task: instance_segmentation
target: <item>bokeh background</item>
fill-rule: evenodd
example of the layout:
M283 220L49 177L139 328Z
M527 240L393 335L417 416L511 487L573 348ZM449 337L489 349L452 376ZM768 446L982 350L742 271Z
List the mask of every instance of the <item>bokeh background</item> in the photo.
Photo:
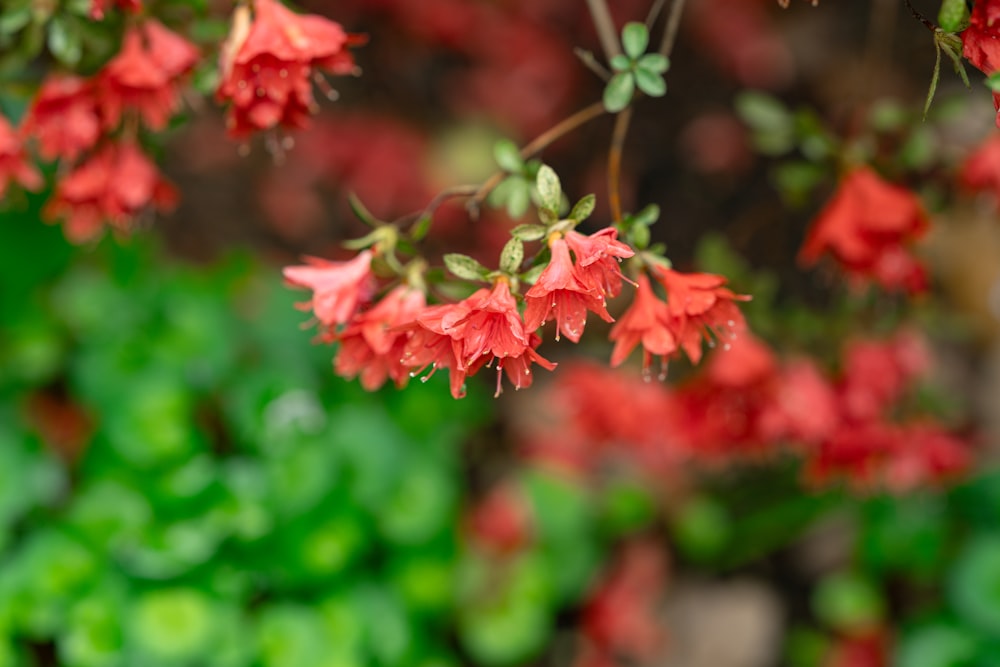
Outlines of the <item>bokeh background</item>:
M307 255L346 259L341 242L366 232L346 205L349 192L385 221L421 210L442 187L482 181L494 171L493 144L504 137L523 143L600 95L603 84L572 52L600 50L584 4L578 0L315 0L301 4L371 38L356 54L363 76L332 80L339 92L280 158L253 141L246 151L226 137L221 112L194 92L170 130L147 138L182 197L175 211L142 219L136 231L80 246L67 243L59 226L41 221L45 193L8 192L0 208L0 667L509 667L513 665L711 667L992 667L1000 654L1000 475L994 466L1000 429L1000 230L995 199L958 187L960 163L994 130L988 91L973 70L971 93L946 66L928 121L920 114L935 60L932 36L902 3L888 0L831 0L781 9L771 0L689 0L663 99L642 99L626 143L622 191L627 211L656 203L662 213L652 232L677 267L723 273L737 292L754 295L745 310L758 347L713 351L699 368L678 360L664 384L643 381L638 363L610 372L605 328L593 321L582 344L542 349L561 366L526 392L493 395L492 381L473 378L467 398L454 402L442 377L370 394L332 374L330 346L314 344L295 303L306 296L281 284L280 268ZM918 250L933 271L931 293L912 300L849 287L831 266L805 272L794 260L808 225L836 185L836 151L858 145L886 171L921 194L935 226ZM847 395L921 427L906 431L901 452L875 457L796 445L788 433L760 436L766 410L813 418ZM612 119L603 116L549 147L541 157L556 169L570 198L597 193L592 232L608 223L605 164ZM435 214L431 252L463 251L492 264L516 221L497 209L472 222L458 201ZM43 50L26 69L1 68L0 106L12 120L21 115L39 78L57 65ZM205 2L198 25L206 44L226 36L228 4ZM617 23L645 19L649 1L619 0L612 8ZM166 20L190 10L181 0L150 4ZM692 432L701 449L694 456L675 443ZM916 10L935 18L938 2L913 1ZM16 42L21 28L0 20L0 33ZM197 85L211 89L211 61Z

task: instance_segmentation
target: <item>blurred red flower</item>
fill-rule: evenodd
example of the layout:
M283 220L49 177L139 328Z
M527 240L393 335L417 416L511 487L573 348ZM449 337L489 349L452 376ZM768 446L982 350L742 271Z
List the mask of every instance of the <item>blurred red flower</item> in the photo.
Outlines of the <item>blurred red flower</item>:
M845 176L835 194L818 216L808 233L799 255L799 262L806 266L815 264L823 254L830 253L853 280L875 281L887 290L903 290L913 294L927 289L927 277L924 268L912 257L904 246L919 238L926 232L929 223L917 197L907 189L887 183L869 167L862 166L854 169Z
M134 110L145 125L154 130L163 129L180 104L180 94L186 78L200 58L197 48L181 36L172 32L155 20L149 19L138 26L130 28L125 34L121 50L97 75L95 80L96 92L104 127L110 130L118 125L126 111Z
M135 222L136 217L149 208L168 209L176 203L176 191L160 175L155 164L132 142L106 144L56 184L55 191L44 212L49 219L65 218L63 231L72 242L82 242L95 237L102 231L105 221L120 230L129 230Z
M36 94L25 116L22 126L23 132L36 140L40 155L47 160L63 159L72 160L96 144L101 134L100 120L92 82L79 77L68 75L55 75L47 78Z
M1000 206L1000 134L994 134L966 158L962 166L959 178L960 184L965 188L972 191L985 191L991 194Z
M231 33L223 49L221 64L221 82L217 92L218 100L231 102L226 125L231 136L244 137L257 130L264 130L280 126L295 129L306 127L309 115L315 110L311 78L320 71L347 75L355 70L355 61L346 47L363 42L363 37L347 34L340 25L321 16L296 14L275 0L255 0L252 24L246 6L237 8Z
M41 175L28 159L22 142L6 118L0 115L0 199L5 195L9 183L14 182L29 190L35 190L40 189L43 183Z
M304 310L312 310L317 321L330 332L336 327L351 320L363 305L371 299L376 287L375 278L371 268L373 253L365 249L349 262L335 262L318 258L306 257L307 265L284 267L283 274L288 284L313 290L312 299L299 305Z

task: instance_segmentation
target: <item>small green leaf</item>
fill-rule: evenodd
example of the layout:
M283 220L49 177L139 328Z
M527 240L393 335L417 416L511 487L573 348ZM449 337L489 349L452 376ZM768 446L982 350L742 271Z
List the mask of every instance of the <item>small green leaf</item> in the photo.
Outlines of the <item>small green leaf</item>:
M535 224L522 224L513 228L510 233L514 237L522 241L527 242L539 240L545 236L546 232L546 226Z
M519 177L512 177L512 182L509 189L506 208L509 216L513 219L520 219L526 214L531 204L531 186L527 181Z
M635 85L635 80L632 72L621 72L614 75L609 81L604 90L603 97L603 102L607 111L611 113L617 113L628 107L633 97Z
M936 57L931 80L923 109L923 116L925 120L936 92L940 76L941 56L942 48L939 41L935 38L935 47Z
M423 215L412 225L410 232L410 238L414 241L419 241L425 238L430 229L432 222L432 215Z
M560 207L562 199L561 185L558 177L554 170L547 165L542 165L538 172L536 184L542 207L557 214Z
M670 62L668 58L658 53L651 53L643 56L638 60L637 67L661 74L669 69Z
M637 22L631 22L626 24L622 31L622 44L626 54L634 60L638 58L645 52L648 45L649 37L647 28L643 23Z
M790 131L794 122L793 116L781 101L770 95L755 91L747 91L737 97L735 106L738 114L750 127L757 131L762 132Z
M354 215L362 222L368 226L373 228L378 226L382 223L372 215L357 195L352 192L348 194L348 203Z
M596 204L596 196L593 194L588 194L579 200L573 207L568 217L578 223L588 218L594 211Z
M446 266L451 273L457 277L466 280L483 280L489 271L473 258L459 253L449 253L444 255L443 259Z
M53 56L63 64L73 67L78 64L82 56L82 42L80 33L76 25L61 17L56 17L49 23L47 45Z
M515 173L519 172L525 167L518 148L511 140L504 139L497 142L494 146L494 157L498 165L505 171Z
M506 273L511 274L515 274L520 268L524 258L524 243L518 237L512 237L505 245L502 250L500 257L500 269Z
M654 224L657 220L661 212L657 204L649 204L637 213L632 216L632 224L635 225L648 226Z
M631 243L639 250L645 249L649 245L650 239L650 231L648 226L642 225L637 225L631 229L629 236Z
M640 67L635 70L635 75L636 83L640 90L651 97L662 97L666 92L667 86L662 76L658 73Z
M618 71L627 71L631 69L632 65L632 60L627 56L623 54L617 54L611 58L609 65L610 64L613 70Z
M14 10L5 12L0 15L0 36L7 36L17 32L27 25L31 19L31 8L27 6Z
M951 33L961 32L969 22L969 14L968 7L965 0L943 0L938 15L938 22L941 30Z

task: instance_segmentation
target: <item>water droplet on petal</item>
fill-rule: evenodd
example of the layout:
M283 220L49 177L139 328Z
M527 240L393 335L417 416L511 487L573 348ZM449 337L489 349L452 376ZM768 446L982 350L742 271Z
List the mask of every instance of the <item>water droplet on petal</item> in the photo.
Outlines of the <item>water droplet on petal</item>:
M731 345L729 343L725 343L722 348L724 351L728 351L731 349Z

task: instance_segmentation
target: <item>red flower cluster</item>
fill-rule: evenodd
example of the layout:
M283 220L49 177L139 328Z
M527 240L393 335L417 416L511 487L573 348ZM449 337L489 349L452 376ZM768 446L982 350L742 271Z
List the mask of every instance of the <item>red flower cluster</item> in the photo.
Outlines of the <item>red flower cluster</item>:
M35 190L41 187L42 183L41 176L28 159L20 138L5 118L0 114L0 200L4 197L9 183L13 182L29 190Z
M105 222L120 230L130 229L136 217L151 205L159 209L172 208L177 198L173 188L161 178L156 167L138 147L131 143L108 143L98 150L94 155L57 183L55 191L46 208L46 215L52 218L63 218L65 235L73 242L83 242L99 234Z
M839 376L827 378L812 361L800 358L781 363L765 345L748 334L734 339L729 348L715 352L704 373L673 390L595 365L576 364L566 369L546 391L538 421L527 421L527 457L583 474L594 473L610 460L630 462L641 474L675 475L686 460L714 465L769 456L788 447L805 461L805 479L815 484L846 480L860 489L883 488L898 492L951 477L963 471L969 462L968 446L928 418L898 414L915 380L927 371L930 353L917 335L903 331L887 341L858 341L846 347Z
M665 639L662 622L657 620L657 611L666 582L667 566L665 554L656 544L642 542L634 542L625 545L615 562L590 594L584 606L581 631L585 643L575 667L602 667L619 664L616 658L628 658L630 662L647 663L655 656Z
M530 504L519 487L511 483L504 483L491 489L488 494L475 505L467 519L466 526L471 542L489 552L502 556L517 553L530 542L534 528Z
M860 282L874 281L889 290L903 290L910 293L922 292L928 287L925 269L909 253L906 245L919 238L927 231L929 224L919 200L909 190L886 182L868 167L857 167L845 176L833 197L819 215L808 233L799 255L800 263L807 266L815 264L824 253L831 253L850 278Z
M961 34L963 45L963 55L975 66L989 76L1000 69L1000 4L994 0L976 0L971 11L969 27ZM994 106L998 110L997 123L1000 127L1000 93L993 93Z
M125 112L134 111L146 126L154 130L162 130L179 106L181 91L189 74L198 62L199 52L190 42L165 28L162 24L150 19L126 32L120 52L101 69L95 80L95 91L104 127L108 130L118 126Z
M246 6L238 8L234 14L233 29L224 47L221 64L222 78L217 94L218 100L231 102L226 124L232 137L246 137L255 131L281 127L293 129L304 128L316 107L312 91L312 78L325 85L319 73L350 74L357 68L347 47L364 42L362 37L348 34L336 23L318 15L299 15L284 7L276 0L255 0L252 23Z
M749 300L749 296L737 295L725 287L726 279L716 275L700 273L685 274L660 266L652 268L653 276L667 293L667 301L663 302L657 297L645 275L639 277L635 301L612 329L610 339L615 342L611 362L612 366L619 366L638 345L642 344L644 356L643 369L648 374L652 356L661 356L661 375L665 373L667 359L681 349L694 364L698 363L702 355L702 341L707 340L713 346L715 339L732 340L745 326L745 320L733 301Z
M75 242L82 242L99 235L105 222L122 231L129 229L137 216L151 208L164 209L172 205L176 198L174 191L160 176L154 164L139 148L136 138L139 123L154 130L162 130L179 106L181 90L199 57L197 49L184 39L151 18L133 26L126 32L121 52L113 58L91 79L56 74L45 81L34 98L23 120L21 131L26 136L34 138L42 159L73 162L72 171L57 186L56 191L45 212L51 218L65 217L66 237ZM110 140L121 125L125 132Z

